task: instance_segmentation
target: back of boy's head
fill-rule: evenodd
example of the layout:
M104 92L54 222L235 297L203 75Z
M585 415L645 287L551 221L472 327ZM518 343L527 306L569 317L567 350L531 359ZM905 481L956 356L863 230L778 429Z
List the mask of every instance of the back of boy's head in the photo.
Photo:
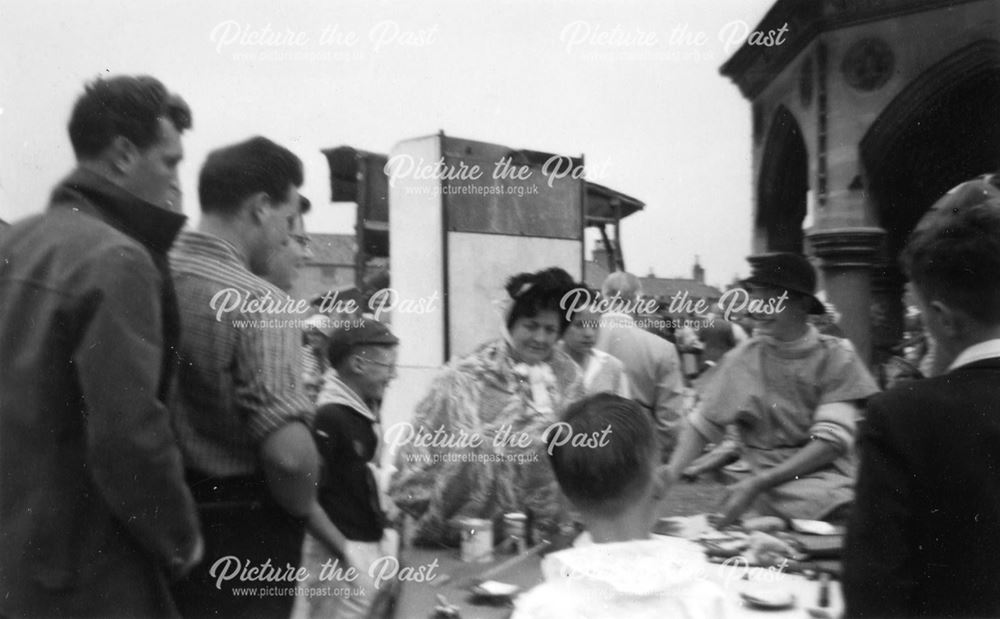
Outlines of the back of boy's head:
M548 434L547 439L551 465L564 494L579 510L607 517L612 517L624 512L631 504L640 499L652 483L658 451L655 429L650 416L633 401L610 393L601 393L578 400L568 408L560 426Z

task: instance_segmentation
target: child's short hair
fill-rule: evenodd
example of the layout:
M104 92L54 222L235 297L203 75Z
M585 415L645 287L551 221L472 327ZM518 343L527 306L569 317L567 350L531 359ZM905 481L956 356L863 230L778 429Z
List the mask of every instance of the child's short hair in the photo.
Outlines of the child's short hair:
M933 205L916 226L901 257L903 268L926 301L941 300L960 309L981 323L988 325L1000 324L1000 175L987 175L962 184L950 191Z
M572 438L567 438L567 432L552 431L547 438L550 462L563 493L580 509L608 516L619 514L633 501L637 500L652 481L658 449L655 428L649 414L633 401L611 393L599 393L579 400L568 408L562 422L562 428L572 432Z

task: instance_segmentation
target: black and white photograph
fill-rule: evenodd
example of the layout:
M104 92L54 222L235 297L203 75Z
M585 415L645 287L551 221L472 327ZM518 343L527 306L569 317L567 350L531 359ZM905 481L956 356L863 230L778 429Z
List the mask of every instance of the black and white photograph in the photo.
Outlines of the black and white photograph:
M354 0L10 1L0 13L0 619L55 618L491 619L999 617L1000 613L1000 0Z

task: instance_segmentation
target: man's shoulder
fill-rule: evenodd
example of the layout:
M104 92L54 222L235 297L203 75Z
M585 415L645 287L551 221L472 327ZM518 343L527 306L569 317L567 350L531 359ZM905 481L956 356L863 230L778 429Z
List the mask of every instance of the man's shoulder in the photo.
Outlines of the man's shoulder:
M32 216L12 225L0 235L0 257L4 258L17 256L26 261L25 268L34 269L33 264L40 265L44 263L46 272L53 274L58 273L79 279L80 274L97 270L113 279L115 273L124 268L147 269L152 273L156 270L149 250L136 240L95 216L76 212L71 209L51 209L44 213Z

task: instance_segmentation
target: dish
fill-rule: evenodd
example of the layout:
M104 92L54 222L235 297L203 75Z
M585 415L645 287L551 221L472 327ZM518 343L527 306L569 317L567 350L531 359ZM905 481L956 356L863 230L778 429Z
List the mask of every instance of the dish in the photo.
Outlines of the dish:
M791 519L790 524L793 531L800 533L814 535L836 535L844 532L842 527L838 527L827 522L815 520L795 519Z
M751 592L740 592L741 599L750 606L755 608L769 610L780 610L790 608L795 605L796 597L790 592L778 589L762 589L762 590Z

